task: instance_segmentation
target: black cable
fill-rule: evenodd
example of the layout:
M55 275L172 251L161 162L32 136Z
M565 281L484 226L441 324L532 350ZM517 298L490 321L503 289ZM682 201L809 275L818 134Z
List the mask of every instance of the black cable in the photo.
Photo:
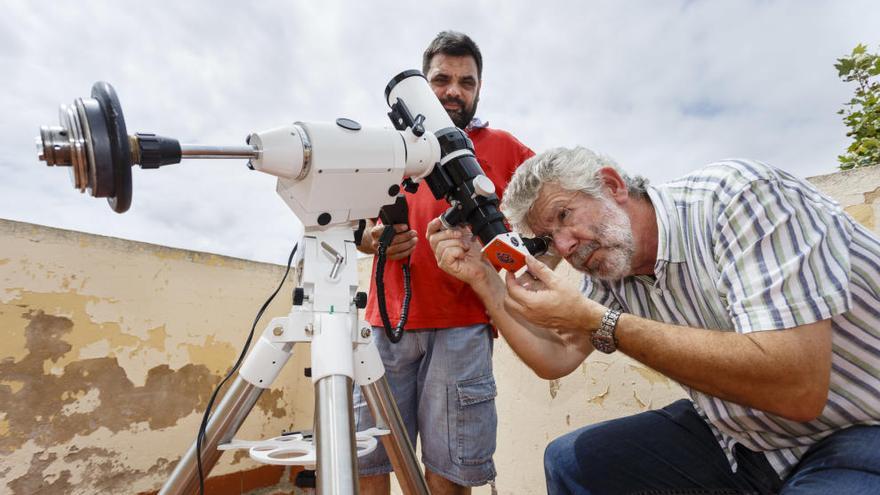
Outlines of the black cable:
M408 312L412 291L411 291L409 259L402 263L404 282L404 299L401 306L400 319L396 327L392 328L386 305L384 285L384 271L387 248L395 234L393 225L386 225L380 237L377 252L376 277L376 288L378 307L385 331L387 336L392 343L397 343L401 340L408 317Z
M285 272L278 287L275 290L263 304L259 310L255 318L249 335L242 350L238 359L232 368L214 390L204 413L197 436L197 452L196 450L198 470L200 494L204 495L204 477L201 454L202 450L202 443L206 434L206 430L211 410L219 392L222 387L237 370L243 361L251 344L257 324L270 303L279 292L286 280L289 273L293 258L297 250L298 244L295 244L289 256Z

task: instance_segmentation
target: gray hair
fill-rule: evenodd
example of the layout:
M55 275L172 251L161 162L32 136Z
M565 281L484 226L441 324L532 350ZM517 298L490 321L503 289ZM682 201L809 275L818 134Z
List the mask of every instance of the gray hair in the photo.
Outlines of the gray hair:
M636 197L646 197L648 180L640 176L632 177L624 173L610 157L600 155L584 147L574 148L554 148L534 156L522 163L517 169L504 192L501 209L514 230L528 234L533 234L525 219L538 196L542 185L546 183L556 183L563 188L572 191L578 190L591 197L601 197L603 184L598 172L605 167L611 167L619 173L625 182L630 195Z

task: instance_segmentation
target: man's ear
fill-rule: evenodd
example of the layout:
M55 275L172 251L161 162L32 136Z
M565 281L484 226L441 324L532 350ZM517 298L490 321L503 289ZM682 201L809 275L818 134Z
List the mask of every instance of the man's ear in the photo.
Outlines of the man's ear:
M602 181L604 186L608 191L610 197L619 203L625 202L629 195L628 188L626 183L616 169L612 167L604 167L599 169L598 174Z

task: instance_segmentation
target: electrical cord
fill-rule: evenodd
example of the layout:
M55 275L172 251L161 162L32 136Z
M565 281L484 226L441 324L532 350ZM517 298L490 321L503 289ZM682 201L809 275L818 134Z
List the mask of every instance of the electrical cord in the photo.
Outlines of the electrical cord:
M384 275L387 248L395 234L394 225L387 225L380 236L377 251L376 276L376 288L378 307L386 335L392 343L398 343L402 338L408 315L410 300L412 296L409 258L402 264L404 287L404 299L401 306L400 319L396 327L392 327L387 311L387 307L385 298Z
M200 495L204 495L205 484L202 461L202 444L206 435L207 426L212 408L220 390L223 386L233 375L238 369L242 363L252 342L256 327L264 312L283 286L290 271L292 261L297 250L298 244L294 244L293 248L289 256L285 272L278 286L275 290L263 304L259 310L254 320L250 333L236 362L232 368L216 387L212 394L202 418L197 437L197 447L196 451L199 481L199 491Z

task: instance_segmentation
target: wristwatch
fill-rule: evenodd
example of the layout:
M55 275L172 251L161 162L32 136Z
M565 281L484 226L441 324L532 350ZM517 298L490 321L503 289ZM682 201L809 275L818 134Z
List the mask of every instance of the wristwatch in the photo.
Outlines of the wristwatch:
M622 312L616 309L608 309L604 314L598 328L591 333L591 342L594 348L599 351L608 354L615 352L617 348L617 340L615 336L615 332L618 320Z

